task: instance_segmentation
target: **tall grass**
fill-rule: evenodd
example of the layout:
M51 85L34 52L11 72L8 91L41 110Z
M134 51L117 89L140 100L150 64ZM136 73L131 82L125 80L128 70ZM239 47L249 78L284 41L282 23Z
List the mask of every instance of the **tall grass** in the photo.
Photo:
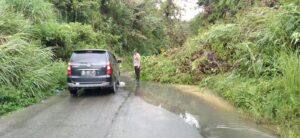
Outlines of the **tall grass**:
M294 97L300 96L300 57L298 53L298 51L294 52L290 52L284 53L286 52L281 52L278 54L279 58L278 60L279 68L281 69L282 73L281 80L279 84L277 85L281 85L286 93L289 93L294 94ZM293 100L293 98L290 99Z
M259 9L246 15L247 18L242 17L241 20L237 20L237 23L249 22L245 24L241 24L242 28L242 32L248 35L240 35L238 40L246 42L246 44L240 45L236 44L236 39L229 39L229 43L233 43L238 50L239 51L234 53L238 58L230 58L237 61L238 61L240 65L239 68L233 70L232 73L220 74L216 76L209 77L202 82L202 86L208 87L216 91L219 95L223 96L235 105L240 108L256 117L259 122L270 122L279 125L278 131L282 137L296 137L300 135L299 131L300 129L299 123L300 113L299 107L300 103L299 93L300 89L300 83L299 79L300 71L299 45L293 37L294 33L299 31L300 28L297 19L299 19L299 10L297 10L296 6L290 5L285 7L284 7L279 11L272 12L268 9ZM211 43L213 47L217 47L218 41L214 41ZM258 15L256 14L264 15L252 18L250 14ZM254 23L256 26L250 25ZM225 49L220 49L224 52ZM250 23L248 19L252 21Z
M51 94L54 90L60 88L64 86L66 78L65 71L65 64L62 62L58 62L53 64L52 57L53 55L50 49L41 48L35 45L29 43L17 37L13 37L8 40L5 44L0 45L0 85L0 115L5 113L30 104L46 96Z
M1 50L0 53L0 81L2 85L10 85L21 89L25 89L32 92L36 90L41 90L45 89L50 86L53 81L52 71L48 69L51 68L53 62L52 59L53 54L50 49L45 48L41 48L37 46L31 44L19 38L11 38L7 43L0 45Z
M54 11L54 9L51 3L47 1L43 0L2 0L0 1L5 1L10 9L11 10L18 13L22 13L25 17L30 19L32 22L37 23L38 23L51 20L56 20L56 15Z
M10 1L6 0L0 0L0 116L6 113L31 104L40 100L52 94L57 89L63 88L66 80L65 69L65 63L53 60L53 53L51 48L44 48L40 46L40 42L33 33L35 27L36 29L35 23L45 21L52 17L51 13L53 9L49 9L49 3L41 0L23 1L14 0ZM45 4L44 7L40 4ZM38 8L43 8L44 11Z
M12 12L9 12L9 7L5 1L4 0L0 0L0 39L1 37L3 42L5 39L10 36L18 33L19 37L21 35L28 35L28 32L30 32L32 25L31 27L30 21L25 19L23 15Z
M299 88L300 84L299 80L300 70L300 60L299 56L297 52L286 51L278 52L278 58L274 64L277 64L279 69L281 70L281 73L275 75L271 78L267 77L252 77L241 75L236 72L207 77L206 79L202 81L201 86L209 87L209 88L214 90L215 92L224 97L233 103L233 104L246 112L250 113L256 118L258 122L264 123L268 122L274 124L279 124L280 126L278 129L282 137L296 137L300 135L299 131L300 112L299 108L300 104L300 90Z

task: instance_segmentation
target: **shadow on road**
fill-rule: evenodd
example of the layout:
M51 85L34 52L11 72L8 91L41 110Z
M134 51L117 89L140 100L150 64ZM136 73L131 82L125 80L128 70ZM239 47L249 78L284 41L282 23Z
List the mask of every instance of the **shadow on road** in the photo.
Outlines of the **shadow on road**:
M111 95L113 95L113 93L108 89L88 89L84 90L80 90L77 97L103 97ZM76 98L75 96L74 98Z

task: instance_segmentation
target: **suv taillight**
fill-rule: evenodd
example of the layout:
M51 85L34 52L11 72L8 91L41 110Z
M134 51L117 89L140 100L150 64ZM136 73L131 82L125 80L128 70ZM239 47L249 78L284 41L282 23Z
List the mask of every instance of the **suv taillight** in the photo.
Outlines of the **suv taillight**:
M67 71L68 75L71 75L71 63L68 63L68 66Z
M111 63L109 61L107 64L107 68L106 73L107 75L111 75L112 74L112 70Z

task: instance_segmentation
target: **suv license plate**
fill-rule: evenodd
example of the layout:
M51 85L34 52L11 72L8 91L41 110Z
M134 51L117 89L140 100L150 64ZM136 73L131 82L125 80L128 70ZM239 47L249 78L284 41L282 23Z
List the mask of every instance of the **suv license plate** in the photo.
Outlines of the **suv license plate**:
M96 73L95 70L85 70L81 72L81 75L84 76L95 76Z

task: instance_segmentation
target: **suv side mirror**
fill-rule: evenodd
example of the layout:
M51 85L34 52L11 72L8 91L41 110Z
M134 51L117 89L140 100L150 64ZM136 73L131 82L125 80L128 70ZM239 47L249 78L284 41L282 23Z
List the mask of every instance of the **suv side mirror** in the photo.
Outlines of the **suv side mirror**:
M121 63L122 62L119 58L117 61L117 63Z

